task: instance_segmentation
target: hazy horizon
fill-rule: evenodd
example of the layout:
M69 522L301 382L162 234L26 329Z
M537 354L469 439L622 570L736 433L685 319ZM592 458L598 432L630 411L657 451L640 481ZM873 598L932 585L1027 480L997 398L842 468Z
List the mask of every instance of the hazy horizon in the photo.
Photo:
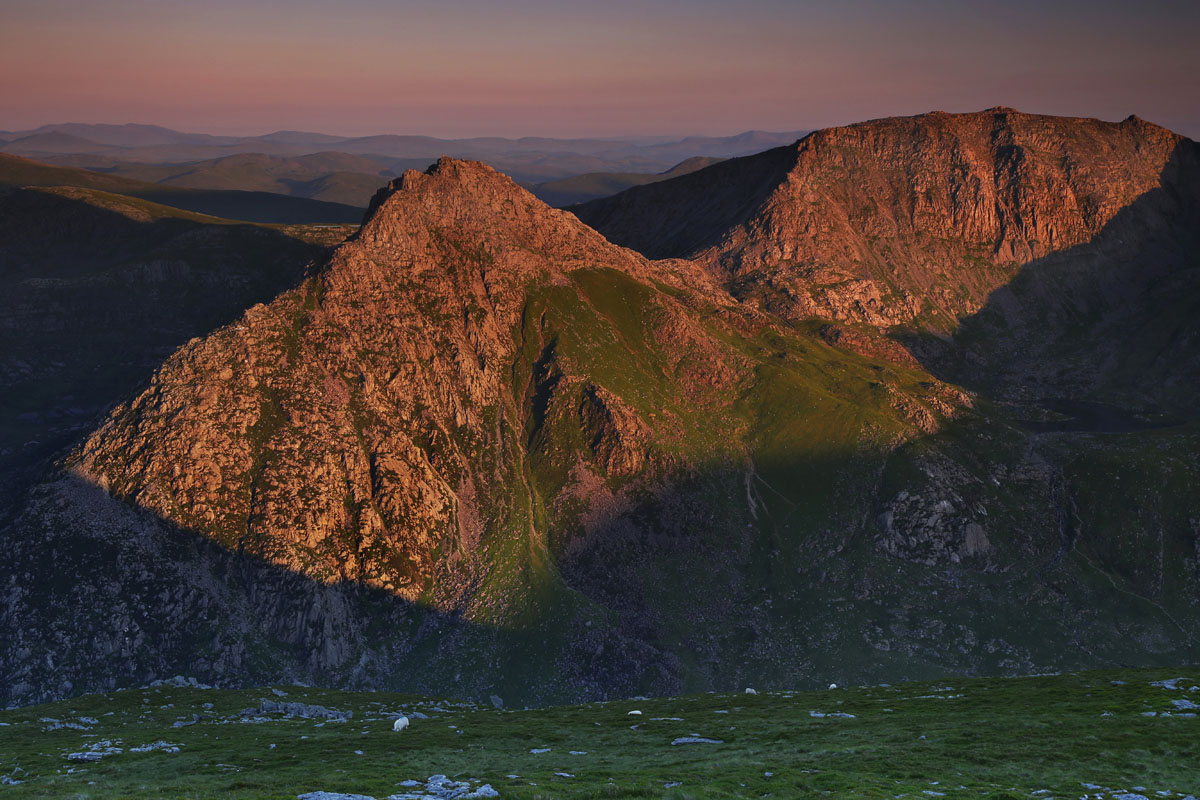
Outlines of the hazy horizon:
M282 127L245 129L214 127L204 128L183 128L166 125L153 121L127 121L68 119L47 121L38 125L19 128L0 125L0 133L25 133L42 128L76 124L85 125L114 126L141 125L164 128L178 133L233 137L254 138L280 133L291 133L325 135L350 139L377 136L402 136L423 137L450 140L465 140L479 138L504 138L514 140L525 138L550 138L562 140L660 140L668 142L690 138L725 138L753 132L771 134L813 131L885 118L877 115L831 123L827 125L798 126L784 129L747 128L708 132L680 131L661 133L618 132L609 134L553 136L536 131L507 135L483 133L441 136L419 130L376 130L359 134L347 134L329 130L303 129ZM968 113L986 111L986 107L954 109L939 108L889 116L915 116L931 112ZM1119 117L1092 117L1111 122L1119 122L1130 115L1126 114ZM1015 108L1020 112L1034 114L1056 114L1025 108ZM1131 113L1163 127L1170 127L1135 111ZM1175 129L1177 133L1188 135L1187 131Z
M221 135L255 135L282 130L316 131L345 137L395 133L447 138L545 136L558 138L729 135L748 130L793 131L934 110L973 111L1004 104L1028 112L1118 120L1132 113L1187 135L1200 136L1200 52L1190 34L1200 26L1200 4L1168 0L1139 3L1060 1L1047 8L1026 0L997 5L979 0L890 3L873 0L852 3L695 0L616 1L604 4L526 0L504 4L474 0L413 1L349 0L334 7L316 0L186 3L179 0L114 0L103 5L72 0L0 0L0 130L25 130L66 121L110 124L137 123Z

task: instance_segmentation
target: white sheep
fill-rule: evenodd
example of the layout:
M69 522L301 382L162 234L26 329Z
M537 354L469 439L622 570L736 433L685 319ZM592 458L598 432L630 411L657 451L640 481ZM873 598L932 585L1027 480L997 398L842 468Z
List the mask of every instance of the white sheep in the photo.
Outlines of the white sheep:
M395 732L400 732L409 726L409 719L405 716L400 716L394 721L393 730Z
M836 683L832 683L829 685L829 689L834 690L832 689L837 689L838 687Z

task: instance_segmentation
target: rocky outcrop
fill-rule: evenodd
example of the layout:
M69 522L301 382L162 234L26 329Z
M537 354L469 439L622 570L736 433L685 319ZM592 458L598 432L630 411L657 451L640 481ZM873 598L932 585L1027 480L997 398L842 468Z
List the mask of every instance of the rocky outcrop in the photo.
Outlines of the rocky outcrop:
M1195 160L1194 142L1133 116L1119 123L1024 114L1005 107L972 114L931 113L915 117L886 119L818 131L791 146L723 163L678 179L635 189L571 209L613 241L655 255L693 258L724 279L735 293L787 318L815 316L886 327L911 324L937 331L952 331L959 320L978 311L994 290L1010 281L1022 265L1095 239L1122 211L1150 193L1177 185L1182 161ZM1164 213L1174 200L1163 198Z
M376 197L368 221L317 273L205 338L188 341L155 373L147 389L115 410L66 462L73 483L46 489L17 523L33 571L47 527L77 535L80 549L112 550L112 541L137 550L117 557L128 565L151 563L173 540L207 543L182 574L141 583L123 567L114 579L81 586L108 610L122 596L124 637L103 645L112 673L146 679L186 667L187 641L216 636L215 655L187 668L214 684L263 675L262 652L295 673L326 681L417 687L400 665L438 676L428 655L411 655L413 629L428 625L457 631L439 649L436 664L470 652L494 665L511 664L530 630L543 631L538 663L552 664L556 678L503 691L519 698L598 696L627 686L671 691L682 684L683 663L661 638L741 617L751 594L741 575L763 534L754 524L764 514L738 467L755 451L786 446L802 428L775 428L781 420L856 408L836 435L850 448L881 452L961 411L934 399L945 388L884 365L856 365L826 387L809 386L839 354L816 338L797 337L729 296L688 262L652 262L615 246L568 213L552 210L483 164L443 159L426 173L408 172ZM138 509L94 544L91 533L69 531L106 493ZM74 668L50 669L17 658L16 684L41 690L59 679L83 686ZM683 582L679 596L703 612L680 618L655 575L668 559ZM497 668L463 676L459 690L475 694L495 687ZM97 643L94 620L67 611L64 597L45 602ZM205 582L209 571L260 575L221 589ZM178 601L154 611L156 593L178 584ZM725 582L731 590L712 598L698 573ZM842 466L831 464L821 481L841 481ZM888 392L859 395L881 376ZM223 626L212 620L231 613L238 625ZM373 642L369 630L397 633ZM22 631L22 640L41 642L40 634Z
M886 121L818 134L793 149L717 167L730 182L682 202L661 241L683 243L729 208L741 210L688 260L652 261L611 243L570 214L552 210L485 165L444 158L425 173L408 172L376 197L362 229L301 283L206 337L190 340L66 459L67 476L40 487L5 535L10 581L0 617L0 683L13 703L184 672L215 685L278 679L541 702L748 685L779 687L902 679L918 671L1004 672L1194 660L1199 606L1193 560L1200 479L1193 427L1130 424L1120 432L1026 424L1022 408L939 381L915 347L907 358L887 335L897 323L927 334L960 317L1051 233L1058 250L1023 267L1051 275L1012 289L1023 321L1078 305L1077 328L1091 332L1091 297L1111 296L1130 283L1097 281L1090 253L1106 268L1161 233L1169 275L1189 252L1178 221L1190 201L1172 180L1143 192L1172 136L1136 120L1116 125L991 113ZM1052 190L1078 201L1051 221ZM952 351L966 343L932 336L925 342ZM964 351L995 371L986 348ZM40 580L51 564L70 580ZM1065 386L1050 360L1040 374ZM1049 286L1071 286L1048 305Z

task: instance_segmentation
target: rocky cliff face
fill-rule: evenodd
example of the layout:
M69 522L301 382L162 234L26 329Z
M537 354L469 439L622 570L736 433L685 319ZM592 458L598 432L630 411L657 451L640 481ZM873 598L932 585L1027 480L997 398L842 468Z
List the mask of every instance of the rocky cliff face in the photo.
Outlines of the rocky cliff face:
M629 276L648 272L644 260L614 247L569 215L551 210L482 164L444 160L428 173L408 172L376 200L371 218L351 243L340 248L320 275L268 305L254 307L236 324L180 350L161 369L146 392L116 412L82 447L75 472L189 529L206 533L232 549L265 558L322 581L350 580L378 587L415 602L433 588L436 569L456 565L446 585L468 585L488 537L500 530L533 534L520 450L526 430L527 387L514 384L531 365L515 365L524 335L536 335L537 321L525 320L531 291L571 290L572 271L610 269ZM579 421L588 429L603 468L616 474L640 468L628 451L646 439L634 414L602 386L579 388ZM576 383L579 377L556 373L554 385ZM543 413L557 412L556 397L546 397Z
M818 131L791 146L721 164L675 180L638 188L572 210L615 242L655 255L694 258L728 283L733 292L788 318L818 316L882 326L910 324L941 332L953 330L959 321L981 309L993 291L1012 280L1022 265L1094 240L1125 209L1148 196L1159 216L1177 212L1176 188L1189 185L1196 168L1195 143L1134 116L1120 123L1033 115L998 108L974 114L932 113L916 117L887 119Z
M907 371L845 359L816 337L796 336L722 293L703 271L686 262L650 262L609 242L565 212L550 209L485 165L444 159L426 173L408 172L377 197L366 225L315 276L204 339L192 340L168 359L143 393L117 409L67 462L74 481L47 488L18 524L20 529L59 528L60 508L76 506L89 483L140 509L133 542L195 536L232 555L295 577L284 606L307 605L323 585L371 619L362 596L377 597L401 619L421 609L481 631L523 630L519 642L482 632L484 658L512 666L514 647L552 670L543 685L518 690L529 697L579 696L650 684L669 691L685 678L671 640L713 636L713 621L740 617L755 593L741 570L761 560L757 476L773 471L786 442L812 434L780 420L819 420L833 461L806 490L839 493L865 477L858 459L876 460L898 441L936 428L967 402L960 392ZM327 676L361 657L382 680L400 680L389 661L396 642L368 642L358 630L378 620L319 626L331 639L296 633L274 606L261 607L260 588L213 592L194 563L181 583L195 587L167 613L147 602L128 618L143 632L160 613L189 618L245 603L254 609L245 636L264 640L263 649L312 644L303 668ZM182 645L169 638L120 663L125 673L171 662ZM242 657L206 660L208 669L234 678L253 673ZM104 583L93 594L132 602L150 589ZM699 573L725 584L728 591L712 597ZM823 503L808 522L846 514ZM711 641L702 646L715 671L721 648ZM687 598L694 612L681 617L667 610ZM667 562L676 564L678 581L657 577ZM20 685L45 685L18 668ZM102 541L126 538L98 524ZM137 553L121 557L131 564L153 559ZM881 391L859 398L859 388L876 385ZM470 680L495 680L495 668ZM729 540L731 523L747 532Z
M10 702L188 671L209 682L299 680L546 701L747 685L783 687L971 672L1030 671L1112 663L1177 663L1195 659L1200 611L1200 464L1189 419L980 397L945 382L886 334L893 323L936 326L969 313L1006 274L1054 237L1054 258L1101 230L1134 230L1143 244L1160 230L1173 276L1190 252L1176 223L1191 205L1175 178L1154 190L1149 175L1186 162L1187 144L1137 120L1113 126L996 112L879 122L815 135L797 147L718 165L678 180L703 190L715 169L724 185L687 194L655 237L696 259L654 261L612 244L571 214L552 210L483 164L444 159L425 173L409 172L376 197L363 228L306 281L169 357L142 393L120 407L66 459L67 475L38 488L10 530L9 594L0 629L17 646L0 656ZM984 248L964 278L949 256ZM1087 258L1054 275L1093 276ZM55 562L71 580L38 581ZM1074 191L1074 211L1045 217ZM1094 333L1116 317L1079 324ZM645 212L647 231L667 218Z

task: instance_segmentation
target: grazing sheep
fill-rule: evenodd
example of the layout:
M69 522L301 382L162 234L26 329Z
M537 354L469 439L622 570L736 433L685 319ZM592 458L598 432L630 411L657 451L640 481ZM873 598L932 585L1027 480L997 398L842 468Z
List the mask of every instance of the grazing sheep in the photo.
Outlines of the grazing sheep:
M837 689L838 687L836 683L832 683L829 685L829 689Z
M405 716L399 716L394 722L393 731L400 732L409 726L409 719Z

